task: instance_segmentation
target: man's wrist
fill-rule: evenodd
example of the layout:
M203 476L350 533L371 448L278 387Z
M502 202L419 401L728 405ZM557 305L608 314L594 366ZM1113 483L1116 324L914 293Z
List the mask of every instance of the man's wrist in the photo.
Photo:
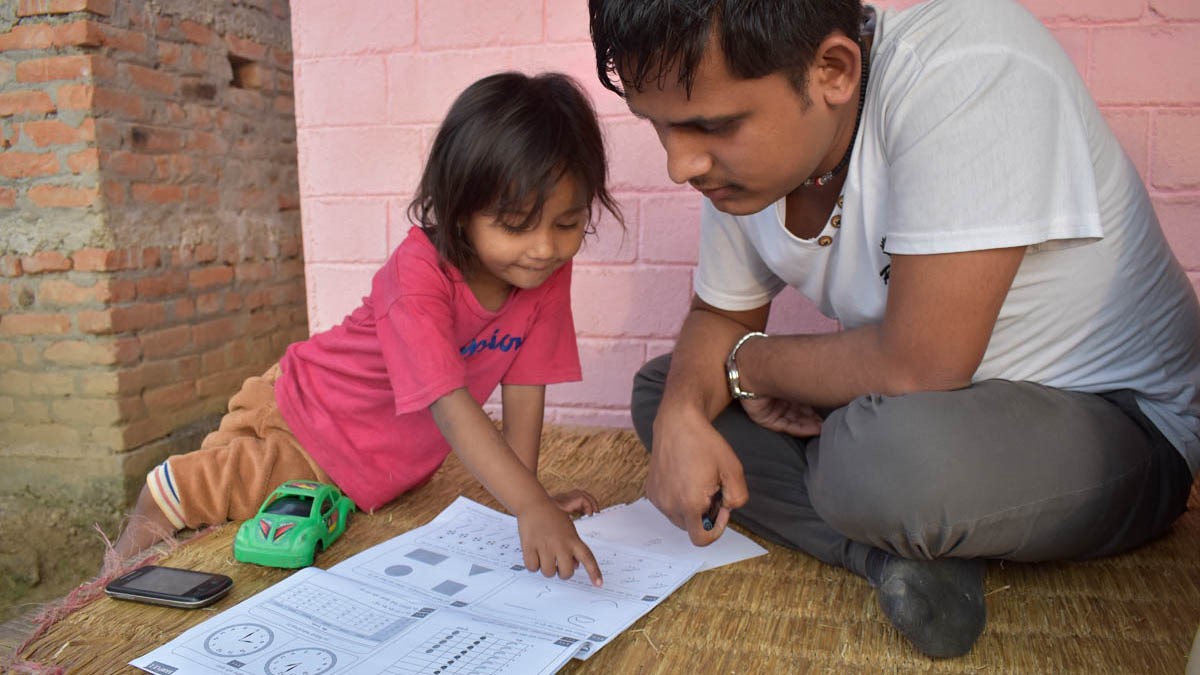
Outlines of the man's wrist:
M768 337L766 333L759 331L753 331L745 334L737 341L731 349L725 361L726 377L730 395L735 400L744 400L757 399L758 395L742 387L742 374L737 362L737 356L740 349L752 339Z

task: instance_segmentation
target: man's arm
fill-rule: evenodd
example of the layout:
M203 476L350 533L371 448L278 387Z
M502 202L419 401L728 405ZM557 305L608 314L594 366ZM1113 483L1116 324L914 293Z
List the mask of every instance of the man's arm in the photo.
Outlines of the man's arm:
M731 401L724 372L724 361L731 347L742 334L765 328L770 305L739 312L719 310L695 298L681 328L653 429L653 444L645 488L647 496L676 526L687 530L694 544L704 545L718 538L728 520L728 509L745 505L748 495L740 463L729 445L710 423ZM724 506L713 529L705 532L701 524L702 517L718 489L722 492Z
M749 341L737 353L742 388L757 394L822 407L838 407L865 393L896 395L917 391L948 390L968 386L985 353L1001 307L1022 260L1026 248L1018 247L936 255L893 255L887 305L883 322L831 334L791 336Z

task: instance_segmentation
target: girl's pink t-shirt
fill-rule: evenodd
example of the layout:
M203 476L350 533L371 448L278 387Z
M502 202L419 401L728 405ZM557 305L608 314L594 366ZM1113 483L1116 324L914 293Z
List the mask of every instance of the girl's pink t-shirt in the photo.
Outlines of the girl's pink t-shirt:
M428 479L440 466L450 449L433 420L429 405L457 388L466 387L477 402L484 403L499 384L541 385L582 379L570 302L571 262L562 267L537 289L514 289L503 306L495 312L482 308L457 270L442 261L425 233L415 226L373 279L371 293L340 325L289 347L281 362L282 374L276 385L276 399L284 419L310 456L361 509L373 510Z

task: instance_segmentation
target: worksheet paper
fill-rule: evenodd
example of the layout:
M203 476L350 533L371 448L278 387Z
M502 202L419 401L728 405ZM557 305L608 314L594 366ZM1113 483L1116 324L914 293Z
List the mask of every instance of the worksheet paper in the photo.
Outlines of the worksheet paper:
M727 528L718 540L705 547L699 547L692 544L687 532L676 527L645 497L635 502L613 506L595 515L578 519L575 524L579 535L591 545L593 539L627 545L642 551L664 555L676 560L694 560L700 563L699 572L766 554L766 549L735 530Z
M568 581L524 569L515 519L461 497L432 522L362 552L327 570L308 568L196 626L169 643L129 663L137 668L162 675L213 674L319 675L339 673L537 675L555 673L570 657L587 658L682 585L700 567L758 555L749 548L721 552L727 547L745 544L764 551L731 529L711 547L680 546L674 537L681 532L659 515L660 522L643 516L625 524L624 519L650 506L624 505L611 510L618 529L639 528L636 534L621 533L605 525L607 512L578 521L580 533L596 556L604 576L603 588L593 587L582 568Z

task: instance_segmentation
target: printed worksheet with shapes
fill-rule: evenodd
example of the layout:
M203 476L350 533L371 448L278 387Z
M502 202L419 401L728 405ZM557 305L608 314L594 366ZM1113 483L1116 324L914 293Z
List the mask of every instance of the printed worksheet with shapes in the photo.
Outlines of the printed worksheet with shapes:
M432 603L449 602L453 607L471 607L471 613L557 637L569 637L583 643L578 658L589 657L684 583L699 568L701 560L676 560L669 556L599 539L586 540L598 562L604 578L604 587L594 588L582 567L567 581L525 570L515 517L494 511L462 497L428 524L354 556L329 570L390 589L409 597L421 597Z
M499 626L445 606L432 606L406 598L386 595L365 584L310 567L192 628L169 643L129 663L137 668L160 675L218 674L227 675L268 675L383 674L491 675L552 674L571 658L580 645L571 640L552 640L512 626Z
M326 570L309 567L192 628L165 645L129 663L157 675L319 675L385 673L391 675L551 675L572 658L587 659L686 582L699 568L759 555L730 530L719 541L729 540L723 547L696 547L678 542L679 531L638 511L646 506L626 505L578 522L580 532L598 560L604 577L604 587L594 588L581 568L568 581L524 569L516 519L461 497L431 522L366 550Z

